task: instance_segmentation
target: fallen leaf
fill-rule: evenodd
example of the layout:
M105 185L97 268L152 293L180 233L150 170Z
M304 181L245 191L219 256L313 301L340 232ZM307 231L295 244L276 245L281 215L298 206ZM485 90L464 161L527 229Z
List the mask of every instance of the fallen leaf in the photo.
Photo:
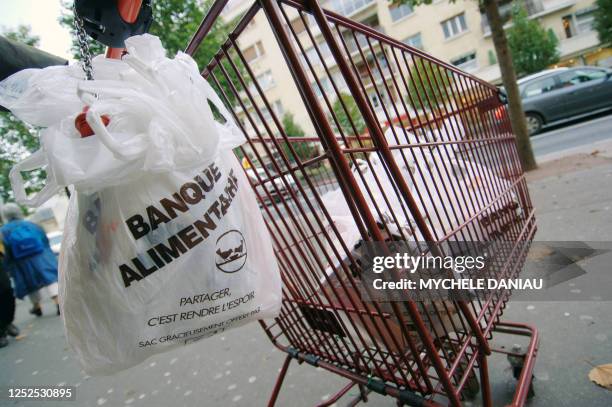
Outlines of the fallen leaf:
M19 335L16 337L15 336L15 340L17 340L17 341L25 339L28 336L24 334L21 334Z
M612 364L605 364L603 365L595 366L589 373L589 379L600 386L612 391Z

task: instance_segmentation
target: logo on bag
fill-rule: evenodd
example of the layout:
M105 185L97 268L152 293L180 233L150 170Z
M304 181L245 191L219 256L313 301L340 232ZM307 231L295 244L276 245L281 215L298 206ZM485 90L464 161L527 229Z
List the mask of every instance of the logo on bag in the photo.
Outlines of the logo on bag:
M234 273L242 269L246 262L247 256L247 251L245 239L241 232L237 230L231 230L218 237L216 244L216 267L221 271L227 273Z

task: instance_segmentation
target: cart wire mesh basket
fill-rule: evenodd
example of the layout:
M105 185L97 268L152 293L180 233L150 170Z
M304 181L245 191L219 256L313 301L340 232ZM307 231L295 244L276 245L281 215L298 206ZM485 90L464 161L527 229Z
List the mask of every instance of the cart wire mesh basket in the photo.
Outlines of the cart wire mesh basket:
M400 404L420 406L457 405L481 391L484 405L492 405L487 358L492 351L501 351L514 358L517 386L512 405L523 405L531 389L532 371L538 344L537 330L529 325L499 321L511 293L500 289L476 299L378 302L364 300L364 247L371 242L414 242L424 253L453 249L452 243L491 241L494 261L488 267L489 276L513 278L520 272L536 229L534 214L505 106L496 87L377 31L374 22L359 23L322 8L315 0L256 0L238 20L227 39L202 74L217 91L248 140L236 152L250 180L271 235L283 282L283 304L278 318L260 323L274 345L288 354L268 404L274 405L292 359L317 366L349 379L349 383L322 405L331 405L357 385L358 395L350 404L366 401L370 392L390 395ZM267 52L279 55L275 68L284 79L282 92L292 92L301 97L300 113L315 132L303 135L288 134L287 123L267 94L271 78L257 74L257 61L243 51L254 25L276 40L265 44ZM216 0L186 50L194 56L226 5L227 0ZM526 350L517 354L493 348L489 343L495 331L528 337Z

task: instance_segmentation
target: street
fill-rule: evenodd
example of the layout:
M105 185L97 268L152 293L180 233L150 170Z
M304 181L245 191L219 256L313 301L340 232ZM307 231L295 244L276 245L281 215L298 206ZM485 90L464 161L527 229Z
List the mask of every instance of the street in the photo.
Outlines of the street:
M75 406L146 406L150 407L211 406L264 406L267 401L284 358L283 354L275 349L257 323L229 331L180 349L152 357L140 365L114 375L105 377L90 377L80 369L76 356L66 343L62 325L50 301L43 303L45 315L40 319L28 314L29 303L19 300L16 322L22 329L24 337L0 350L0 386L63 385L76 385L76 402L29 402L0 400L0 406ZM612 396L610 392L591 383L587 376L592 366L612 362L612 303L592 300L581 302L511 302L503 317L508 320L532 323L538 326L542 338L535 368L535 398L527 404L533 407L566 407L584 405L601 406L610 405ZM530 193L537 209L538 232L536 240L561 240L610 241L612 222L610 211L612 200L612 158L611 154L590 165L585 161L576 169L560 173L554 167L540 169L551 173L534 174L530 180ZM277 406L310 406L327 399L347 381L308 364L299 365L292 363L278 400ZM538 157L612 138L612 114L551 130L533 138L534 148ZM489 364L494 405L503 405L509 402L513 394L515 381L505 357L493 356ZM369 406L395 406L394 399L372 394ZM480 406L480 394L475 400L465 405ZM338 402L338 407L346 404L348 397Z
M558 152L572 148L590 145L605 140L612 139L612 114L608 113L569 122L563 125L557 125L545 130L540 134L536 135L531 138L532 146L536 157Z

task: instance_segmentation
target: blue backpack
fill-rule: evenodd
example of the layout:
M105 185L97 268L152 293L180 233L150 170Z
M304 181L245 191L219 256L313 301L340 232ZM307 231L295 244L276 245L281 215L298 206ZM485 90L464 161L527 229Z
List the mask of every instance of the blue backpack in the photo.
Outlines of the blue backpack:
M5 246L9 248L13 257L18 260L29 256L43 252L45 246L41 235L41 231L34 225L28 222L20 221L16 221L8 224L2 229L2 232Z

